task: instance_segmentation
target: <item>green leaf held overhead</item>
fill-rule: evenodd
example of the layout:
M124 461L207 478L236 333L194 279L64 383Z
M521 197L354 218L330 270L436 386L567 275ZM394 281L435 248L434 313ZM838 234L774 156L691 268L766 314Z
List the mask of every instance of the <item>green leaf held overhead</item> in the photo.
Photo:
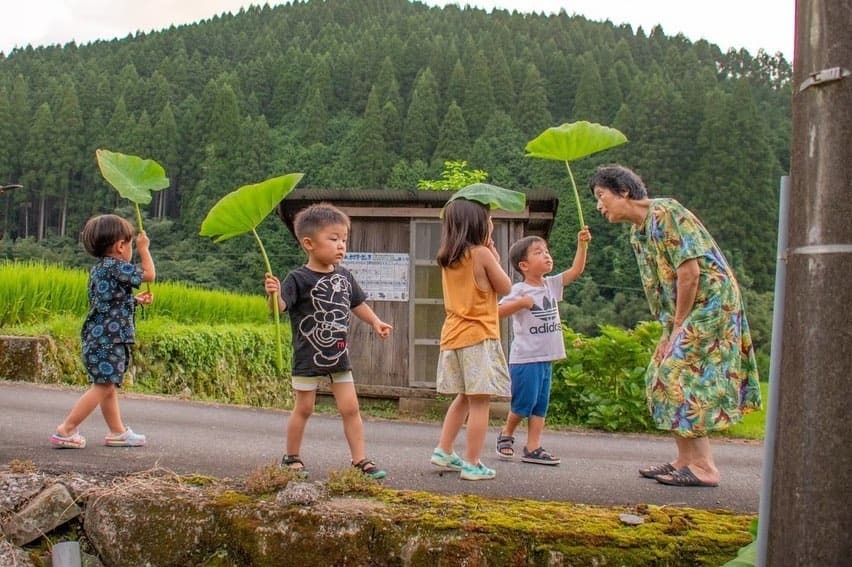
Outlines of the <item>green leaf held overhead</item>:
M209 211L201 226L200 235L213 238L217 243L255 229L294 188L303 177L303 173L292 173L286 175L269 179L260 183L243 186L223 197Z
M578 190L570 166L570 162L619 145L627 142L626 136L617 129L586 121L580 121L549 128L526 145L526 157L531 157L563 161L567 167L575 199L578 215L579 224L581 229L585 226L585 222Z
M549 128L528 143L525 148L528 157L566 161L570 162L619 145L627 142L626 136L617 129L586 121L580 121Z
M491 209L501 209L510 212L523 212L526 205L526 197L524 193L507 189L493 185L484 183L474 183L463 188L454 193L447 202L447 204L457 199L464 199L474 201L487 206Z
M273 273L265 248L256 230L257 227L269 214L293 189L303 176L303 173L292 173L282 176L268 179L260 183L243 186L221 198L211 209L202 223L200 235L214 238L214 242L220 242L251 231L259 247L267 273ZM281 337L279 312L277 308L272 310L276 336L276 367L280 372L283 368L283 354ZM277 293L272 293L272 305L278 305Z
M136 204L149 204L152 199L151 191L156 191L168 188L170 183L162 166L154 160L144 159L137 156L123 154L99 148L96 152L97 163L103 176L119 193L123 197Z

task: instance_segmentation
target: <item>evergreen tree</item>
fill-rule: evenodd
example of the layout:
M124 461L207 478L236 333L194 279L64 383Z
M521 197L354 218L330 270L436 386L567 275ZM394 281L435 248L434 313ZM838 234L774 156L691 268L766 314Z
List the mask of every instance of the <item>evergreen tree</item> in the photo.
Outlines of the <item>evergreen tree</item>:
M421 160L415 160L412 164L404 159L399 159L393 166L388 181L388 187L392 189L415 191L419 180L426 178L429 172L429 168L425 162Z
M572 121L586 120L592 122L605 122L606 117L604 112L605 108L602 98L604 90L602 81L597 64L592 57L585 56L578 63L580 71L576 95L572 112Z
M465 89L467 82L465 69L460 60L457 60L453 68L448 81L445 98L449 101L454 101L462 107L464 104Z
M125 103L124 98L120 97L117 102L111 117L106 127L106 135L104 141L107 149L118 152L132 154L133 142L133 129L135 125L133 118L128 112Z
M13 80L9 94L9 120L8 124L9 132L14 133L14 143L11 148L10 157L13 178L21 179L23 174L24 150L28 143L31 117L31 111L28 81L18 73Z
M398 109L391 101L387 101L382 108L382 120L386 149L392 156L394 162L401 151L402 140L401 135L403 129L401 116Z
M388 101L397 109L403 107L403 100L400 94L399 84L397 80L393 62L389 56L384 59L380 68L378 76L373 86L377 91L378 102L383 107Z
M328 113L325 102L319 88L314 88L311 93L305 100L302 106L302 125L303 133L302 137L306 144L310 144L324 141L328 118Z
M519 93L515 123L526 138L530 140L552 125L552 118L548 109L548 102L544 82L535 64L529 63L527 72L524 82Z
M151 142L151 154L164 168L171 184L169 190L155 192L152 201L152 215L160 220L168 216L173 217L177 215L176 187L180 184L181 180L179 146L179 137L177 123L170 103L166 103L153 127Z
M547 53L545 73L547 79L545 84L546 94L550 107L550 111L555 123L560 124L568 121L570 116L576 91L576 82L565 54L560 51Z
M75 191L79 187L81 172L80 168L84 159L85 141L84 137L85 133L82 112L80 108L74 84L70 76L65 75L57 86L53 106L56 110L54 114L54 132L56 153L54 157L56 170L56 192L59 199L59 216L57 220L57 227L59 236L65 236L68 215L69 193Z
M51 189L55 186L57 181L55 156L58 142L53 134L53 114L49 104L45 102L40 105L35 114L30 132L29 139L23 158L25 173L22 180L29 198L24 212L25 218L24 236L35 236L36 240L43 240L45 233Z
M470 150L470 145L467 128L462 110L453 100L447 111L440 129L438 141L432 160L432 166L440 166L446 161L466 158Z
M506 188L516 189L529 186L529 159L524 157L523 150L527 140L514 124L509 115L501 111L496 111L489 121L483 134L475 141L469 166L474 169L481 169L490 173L490 182Z
M437 112L437 89L431 72L427 67L417 78L405 122L402 140L402 155L412 161L416 159L429 159L433 152L437 139L439 126Z
M13 141L10 136L0 136L0 185L6 185L13 181L12 174L13 170L11 146ZM12 206L11 193L0 195L0 205L2 208L2 217L0 217L0 239L6 240L9 236L9 224ZM9 124L11 120L9 109L9 100L7 91L5 87L0 86L0 124Z
M487 59L482 52L477 52L471 64L467 85L464 96L464 100L461 105L472 136L477 137L482 133L495 110L495 103Z
M744 265L757 290L771 291L774 273L774 250L777 221L777 188L779 169L767 141L765 125L758 116L747 82L741 81L735 84L733 95L718 93L708 97L708 107L697 144L700 158L690 183L695 192L693 208L720 244L729 254L729 260L735 265ZM747 274L738 274L742 279Z
M359 185L369 188L379 188L384 182L392 165L388 159L389 155L386 146L378 89L374 87L370 94L365 112L363 121L360 126L353 166L355 174L359 180Z
M452 99L448 93L450 78L459 59L459 54L455 44L455 39L451 37L449 38L439 34L433 38L430 50L431 57L428 66L432 71L439 89L441 104L448 104Z
M493 90L493 94L497 108L505 112L510 113L514 110L516 98L515 90L506 56L502 49L498 48L491 53L491 78Z

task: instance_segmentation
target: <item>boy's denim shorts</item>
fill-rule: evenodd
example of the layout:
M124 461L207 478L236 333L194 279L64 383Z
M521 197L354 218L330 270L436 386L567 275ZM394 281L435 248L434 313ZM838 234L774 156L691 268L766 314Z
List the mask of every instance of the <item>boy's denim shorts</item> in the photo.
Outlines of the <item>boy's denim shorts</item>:
M552 375L552 365L550 361L509 365L509 370L511 378L511 412L524 417L534 415L540 417L546 417L549 403Z

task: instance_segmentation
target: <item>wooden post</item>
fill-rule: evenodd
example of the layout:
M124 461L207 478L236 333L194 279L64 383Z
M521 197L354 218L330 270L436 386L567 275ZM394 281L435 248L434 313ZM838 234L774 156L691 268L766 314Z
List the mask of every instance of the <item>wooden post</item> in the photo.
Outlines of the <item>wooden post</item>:
M850 449L849 392L852 385L852 75L852 0L798 0L796 4L796 35L794 65L790 217L779 394L769 518L760 518L760 522L769 521L766 566L849 565L852 543L848 531L852 523L852 453Z

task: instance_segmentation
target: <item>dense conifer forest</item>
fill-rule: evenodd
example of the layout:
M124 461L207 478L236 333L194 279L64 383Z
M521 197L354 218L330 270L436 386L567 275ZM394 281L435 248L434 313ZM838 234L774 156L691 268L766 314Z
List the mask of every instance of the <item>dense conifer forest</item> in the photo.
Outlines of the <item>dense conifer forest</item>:
M547 127L582 119L621 129L630 143L575 163L574 170L594 237L585 276L570 288L567 323L590 333L599 322L629 325L648 316L624 225L610 225L596 213L585 182L599 163L618 161L639 171L653 196L674 196L700 216L726 252L747 292L752 319L767 319L773 283L779 178L789 171L792 67L780 54L719 49L711 43L666 35L662 28L647 30L571 16L432 7L403 0L309 0L273 7L258 6L193 24L87 44L18 49L0 56L0 184L21 183L25 188L0 195L0 258L40 258L82 266L89 265L76 240L83 223L92 214L116 211L131 218L130 208L101 177L95 161L96 147L153 158L163 165L172 183L143 211L160 277L227 289L261 293L262 264L252 239L234 239L220 246L198 236L200 221L218 198L240 186L290 172L306 173L299 187L416 190L417 180L438 178L445 160L466 160L470 167L487 171L490 183L513 189L550 187L559 192L561 203L551 241L559 267L572 259L578 229L564 165L524 157L524 145ZM300 253L281 223L271 218L260 227L275 268L282 273L302 260Z

